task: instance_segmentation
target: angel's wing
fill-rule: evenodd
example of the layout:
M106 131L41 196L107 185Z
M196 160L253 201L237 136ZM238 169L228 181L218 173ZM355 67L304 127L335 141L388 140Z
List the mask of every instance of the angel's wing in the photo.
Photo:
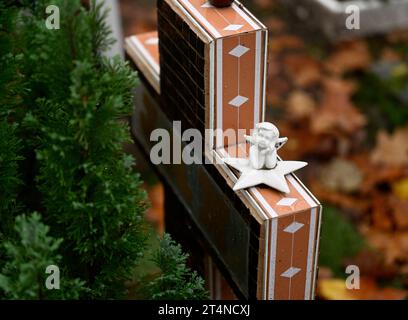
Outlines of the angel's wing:
M284 138L279 138L275 146L278 151L288 140L288 138L286 137L282 137Z

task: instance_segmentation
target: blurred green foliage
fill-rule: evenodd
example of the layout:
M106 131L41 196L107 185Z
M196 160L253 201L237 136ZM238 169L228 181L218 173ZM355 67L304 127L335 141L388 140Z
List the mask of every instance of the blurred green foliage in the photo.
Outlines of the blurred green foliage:
M45 23L45 9L50 2L46 0L30 1L0 3L0 46L0 172L0 249L0 296L13 299L82 298L115 299L127 297L126 282L132 278L135 266L146 252L146 228L143 216L147 206L146 194L141 188L141 179L133 170L134 159L123 152L123 142L130 142L128 125L122 119L132 113L133 103L132 89L137 84L137 76L122 59L106 59L102 54L112 43L110 31L105 19L108 12L102 10L101 2L92 1L91 9L84 8L79 0L54 0L53 4L60 8L60 30L48 29ZM152 285L151 297L182 298L202 297L204 281L185 267L186 260L179 247L173 249L174 242L161 242L158 257L166 250L177 256L153 261L162 269L160 275L177 281L165 281L165 286ZM50 263L63 265L67 286L62 286L58 292L48 292L43 288L44 270ZM22 212L39 212L29 217L17 217L15 231L12 233L15 215ZM39 213L46 224L41 223Z
M362 110L369 120L367 128L369 135L370 141L373 142L378 131L382 129L391 132L397 128L408 124L408 103L404 103L400 97L402 90L408 90L408 68L406 64L401 64L392 69L389 76L385 78L381 78L377 75L371 72L364 73L359 78L359 86L354 98L356 105Z
M15 230L18 236L16 241L9 241L2 243L7 253L8 261L1 271L0 276L0 290L3 290L6 298L11 299L78 299L85 290L83 281L68 278L64 275L59 274L59 288L50 290L46 289L44 285L49 274L46 273L46 268L51 265L58 266L61 261L61 256L57 253L63 239L55 239L48 235L49 231L49 227L43 224L39 214L35 213L29 216L22 215L16 218Z
M183 253L181 247L174 242L168 234L165 234L160 243L160 248L154 253L153 261L159 268L161 272L159 276L149 284L148 288L149 296L156 300L187 300L208 299L208 295L204 287L204 281L198 276L196 272L192 272L186 265L188 255Z
M353 224L345 218L339 210L328 205L324 205L321 234L320 251L319 264L322 266L329 267L337 277L345 277L345 272L344 259L355 256L365 245L364 239L355 228Z

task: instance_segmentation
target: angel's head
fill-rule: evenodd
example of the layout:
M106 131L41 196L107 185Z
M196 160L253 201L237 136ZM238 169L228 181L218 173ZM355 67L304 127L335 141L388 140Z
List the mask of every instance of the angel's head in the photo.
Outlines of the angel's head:
M271 123L267 122L263 122L258 124L255 126L254 134L257 138L259 145L264 148L271 146L276 144L278 139L279 139L279 131L277 127Z

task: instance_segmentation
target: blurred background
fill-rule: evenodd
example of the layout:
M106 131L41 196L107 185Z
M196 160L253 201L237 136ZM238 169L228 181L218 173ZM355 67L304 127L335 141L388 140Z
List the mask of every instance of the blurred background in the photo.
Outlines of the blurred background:
M318 288L318 299L405 299L408 294L408 30L393 31L391 27L384 33L345 40L324 34L321 27L309 24L299 18L305 15L303 6L298 8L300 1L290 1L292 6L286 6L275 0L241 1L266 24L270 32L269 65L267 97L267 120L276 123L283 136L289 137L289 143L279 152L283 158L309 161L309 166L298 175L324 205ZM123 26L123 35L128 36L156 29L155 0L119 0L119 8ZM146 163L139 160L137 170L141 171L152 205L146 216L159 234L164 230L163 188ZM357 265L360 269L361 277L360 290L346 290L344 286L345 270L348 265ZM384 9L382 19L392 19ZM127 147L132 153L132 146Z

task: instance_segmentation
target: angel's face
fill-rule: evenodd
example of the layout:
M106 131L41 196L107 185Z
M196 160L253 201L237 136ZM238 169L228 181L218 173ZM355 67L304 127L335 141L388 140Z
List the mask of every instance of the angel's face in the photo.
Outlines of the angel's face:
M263 148L266 148L272 145L275 145L277 138L274 134L273 131L262 129L264 128L259 128L257 132L257 138L259 146Z

